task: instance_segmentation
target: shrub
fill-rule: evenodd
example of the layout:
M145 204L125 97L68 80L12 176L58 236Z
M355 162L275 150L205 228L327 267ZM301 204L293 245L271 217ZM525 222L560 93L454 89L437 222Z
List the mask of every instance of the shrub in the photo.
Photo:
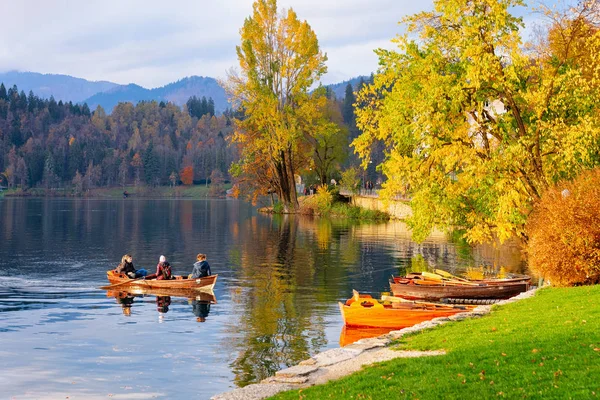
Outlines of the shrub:
M273 212L277 214L282 214L284 210L284 205L282 202L278 201L276 201L273 205Z
M530 268L556 286L566 286L597 283L600 281L600 169L584 172L572 182L562 182L549 189L535 206L526 226L526 231L529 238L527 249Z
M332 193L325 184L318 187L314 199L316 203L316 207L319 213L324 213L328 212L331 207L333 203L334 198Z

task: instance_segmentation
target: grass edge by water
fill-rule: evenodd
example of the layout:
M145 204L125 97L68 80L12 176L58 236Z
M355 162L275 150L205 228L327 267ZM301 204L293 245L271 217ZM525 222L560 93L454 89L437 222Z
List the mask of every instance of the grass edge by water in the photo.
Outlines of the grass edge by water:
M447 350L445 356L410 359L397 359L365 367L362 371L324 385L281 393L271 399L299 399L352 398L356 399L405 398L431 399L446 398L593 398L600 395L600 382L592 377L600 376L600 285L565 289L547 288L540 290L533 298L494 308L492 313L481 318L449 323L439 327L403 337L395 346L405 350Z

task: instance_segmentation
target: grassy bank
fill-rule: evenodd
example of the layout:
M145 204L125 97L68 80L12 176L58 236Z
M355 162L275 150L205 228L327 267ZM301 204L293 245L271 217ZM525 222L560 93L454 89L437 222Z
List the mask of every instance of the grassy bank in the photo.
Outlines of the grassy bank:
M403 338L397 348L423 350L445 349L446 356L411 359L398 359L368 367L361 372L328 384L298 391L285 392L273 398L282 399L322 399L333 398L356 399L406 399L537 398L596 398L600 395L600 286L563 289L553 288L540 290L535 297L497 308L488 316L448 324Z
M298 197L299 208L295 213L303 215L311 215L325 217L355 219L355 220L377 222L386 221L390 219L390 215L382 211L366 209L341 200L343 198L338 195L337 191L333 193L328 191L322 192L319 191L316 195L302 196ZM276 202L273 207L265 207L258 210L263 212L279 214L283 213L284 208L282 203Z
M18 189L11 189L3 192L8 197L84 197L107 198L122 198L124 190L133 198L211 198L210 185L194 185L192 186L180 186L172 187L168 186L150 187L142 186L134 187L136 186L97 188L78 194L74 193L72 189L59 189L47 190L43 188L31 188L25 191ZM225 190L229 189L232 185L224 185Z

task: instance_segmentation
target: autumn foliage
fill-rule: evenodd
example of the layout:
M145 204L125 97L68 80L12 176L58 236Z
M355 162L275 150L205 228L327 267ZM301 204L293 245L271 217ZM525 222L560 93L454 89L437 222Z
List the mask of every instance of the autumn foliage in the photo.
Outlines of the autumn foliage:
M547 191L536 206L527 223L526 229L529 239L527 250L531 269L550 281L554 286L570 286L578 284L600 283L600 168L582 173L575 181L559 183Z
M180 178L183 184L186 185L192 185L193 183L194 171L192 166L187 166L189 167L184 167L180 172Z

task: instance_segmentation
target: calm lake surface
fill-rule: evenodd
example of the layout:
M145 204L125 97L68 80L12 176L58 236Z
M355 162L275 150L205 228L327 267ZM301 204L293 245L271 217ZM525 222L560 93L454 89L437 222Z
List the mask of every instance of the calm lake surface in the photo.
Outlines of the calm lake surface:
M318 352L339 346L342 323L337 304L351 296L352 288L376 295L388 290L388 277L412 267L434 266L455 272L473 265L502 265L517 273L523 268L517 246L471 248L465 244L449 242L444 235L436 234L420 245L413 243L403 222L372 225L318 219L261 215L248 203L231 200L174 200L0 199L0 397L22 399L191 398L206 399L217 393L259 381ZM159 255L166 255L175 273L188 274L198 252L206 253L214 274L220 274L214 292L218 303L210 305L182 297L131 296L106 292L98 288L107 284L106 271L115 267L124 253L133 254L135 267L154 271ZM197 316L205 316L205 322L197 322Z

